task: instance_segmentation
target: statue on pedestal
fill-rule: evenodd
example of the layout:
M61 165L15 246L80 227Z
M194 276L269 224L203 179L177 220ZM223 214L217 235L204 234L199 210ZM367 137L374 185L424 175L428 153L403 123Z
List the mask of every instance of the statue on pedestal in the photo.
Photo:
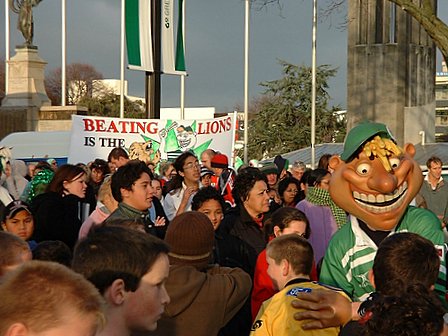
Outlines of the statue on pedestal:
M32 8L38 5L42 0L9 0L12 11L18 14L18 25L17 23L18 30L20 30L25 39L25 43L24 46L29 47L33 47L33 32L34 32Z

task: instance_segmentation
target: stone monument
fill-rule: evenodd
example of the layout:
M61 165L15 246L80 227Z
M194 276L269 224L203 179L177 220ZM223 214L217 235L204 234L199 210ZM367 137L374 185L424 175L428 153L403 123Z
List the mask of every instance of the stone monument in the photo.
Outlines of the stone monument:
M39 56L37 46L33 46L34 25L32 9L39 4L42 0L9 0L11 10L19 15L17 25L25 40L25 44L15 47L16 54L6 63L9 68L8 77L8 87L0 109L0 139L12 132L27 131L52 131L71 130L71 114L86 114L87 109L75 106L52 106L46 93L44 83L46 62Z

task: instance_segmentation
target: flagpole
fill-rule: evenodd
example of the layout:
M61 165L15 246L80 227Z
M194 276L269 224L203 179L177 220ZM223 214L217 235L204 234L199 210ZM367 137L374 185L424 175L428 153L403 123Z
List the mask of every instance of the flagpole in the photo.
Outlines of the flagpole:
M180 119L183 120L185 119L185 75L181 75L180 82L180 111Z
M149 119L160 119L161 88L161 9L162 7L161 0L152 1L151 19L153 48L154 73L146 72L146 92L147 114Z
M9 64L10 46L10 42L9 35L10 37L9 28L9 0L5 0L5 97L8 93L9 89Z
M125 0L121 0L121 25L120 48L120 118L124 118L124 60L125 54L124 56L125 32Z
M249 36L250 4L250 0L245 0L245 37L244 60L244 161L247 165L248 161L248 102L249 80Z
M62 45L62 49L61 72L61 104L62 106L66 106L66 0L62 0L61 12L62 20L61 18L62 24L62 37L61 41Z
M180 102L181 116L181 120L185 120L185 75L181 75L180 82ZM183 33L182 36L183 40L184 54L186 49L185 42L185 1L183 1L182 4L182 8L179 9L181 12L178 14L183 16L182 23L182 29Z
M315 165L315 129L316 107L316 43L317 21L317 0L313 0L313 16L312 39L312 90L311 113L311 168L314 169Z

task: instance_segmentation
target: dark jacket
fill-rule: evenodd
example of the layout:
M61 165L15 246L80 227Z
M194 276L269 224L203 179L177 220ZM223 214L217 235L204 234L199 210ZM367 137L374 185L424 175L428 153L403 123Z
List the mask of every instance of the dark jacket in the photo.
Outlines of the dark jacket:
M238 267L242 269L253 278L255 266L253 262L257 257L255 250L245 242L239 238L226 232L215 232L214 261L217 264L224 267Z
M197 270L194 266L180 265L171 265L168 279L165 285L171 301L167 306L161 320L159 320L157 330L149 334L152 335L175 336L210 336L217 335L219 330L235 315L246 300L250 292L251 282L249 275L237 268L226 268L214 266L204 271Z
M53 192L46 192L35 197L32 202L30 208L33 214L35 227L33 237L38 243L45 240L59 240L65 243L72 250L78 238L78 234L82 223L82 219L89 214L84 214L85 210L84 204L80 198L74 195L68 195L63 197L57 193Z
M222 222L218 229L224 233L228 233L239 238L248 244L255 252L255 260L253 260L253 265L255 265L258 254L265 249L267 243L264 236L263 230L250 216L244 207L245 206L238 206L231 209L226 213ZM269 215L270 214L264 214L263 224Z

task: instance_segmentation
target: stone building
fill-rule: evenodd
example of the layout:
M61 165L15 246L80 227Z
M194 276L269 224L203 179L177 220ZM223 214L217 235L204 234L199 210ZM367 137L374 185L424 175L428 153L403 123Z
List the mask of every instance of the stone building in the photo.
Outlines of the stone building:
M348 47L347 104L348 110L347 119L349 128L365 119L386 123L396 137L399 144L406 142L416 143L421 141L421 134L426 134L426 142L434 142L435 126L435 45L419 23L399 7L387 0L349 0L348 31ZM435 8L437 0L433 0Z

